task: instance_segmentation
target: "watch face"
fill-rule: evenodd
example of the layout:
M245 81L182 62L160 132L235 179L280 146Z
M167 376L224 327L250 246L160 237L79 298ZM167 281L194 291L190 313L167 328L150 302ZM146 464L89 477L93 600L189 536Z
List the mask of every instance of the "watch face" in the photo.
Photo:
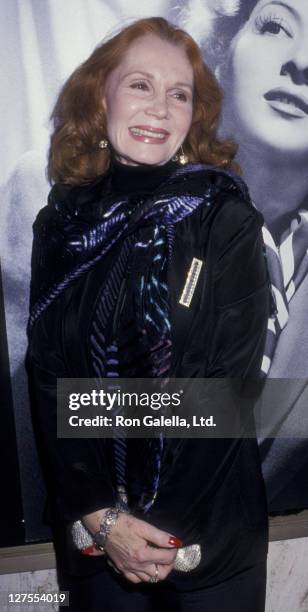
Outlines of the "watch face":
M98 533L94 534L93 539L96 546L100 548L102 547L103 548L105 544L105 536L100 532L96 532Z

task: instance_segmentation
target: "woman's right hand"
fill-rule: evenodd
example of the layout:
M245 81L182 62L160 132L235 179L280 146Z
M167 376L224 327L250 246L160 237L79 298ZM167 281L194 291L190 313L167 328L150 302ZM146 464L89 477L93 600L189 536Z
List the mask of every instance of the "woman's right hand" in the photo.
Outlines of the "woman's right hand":
M158 581L164 580L172 570L177 552L174 541L176 538L168 533L157 528L144 521L125 513L120 513L119 517L107 538L105 546L105 550L118 570L129 580L134 583L148 582L150 578L155 576L157 565L158 573Z
M144 521L124 512L120 512L117 520L107 537L104 548L108 556L117 570L129 580L134 583L149 582L150 578L155 576L157 566L158 576L158 580L164 580L172 570L178 547L183 544L176 537L164 531L159 529ZM93 555L102 554L98 551L94 551ZM83 520L88 517L83 517Z

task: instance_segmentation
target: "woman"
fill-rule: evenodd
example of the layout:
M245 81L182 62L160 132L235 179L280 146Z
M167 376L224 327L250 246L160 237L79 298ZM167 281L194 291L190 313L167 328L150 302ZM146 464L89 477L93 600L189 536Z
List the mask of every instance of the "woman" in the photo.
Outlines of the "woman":
M235 143L216 138L221 96L216 80L202 61L200 50L188 34L158 17L137 21L97 48L87 61L76 70L64 86L53 113L54 125L49 161L49 176L53 183L48 205L39 213L34 226L28 364L33 400L33 414L50 494L49 518L54 524L60 587L70 589L71 610L155 609L152 605L170 605L172 610L218 609L259 611L264 609L267 544L267 520L264 490L255 438L148 440L140 440L62 439L56 438L56 378L125 377L239 377L245 380L259 374L268 316L268 282L261 235L262 217L252 206L244 182L233 172ZM90 544L80 552L71 538L78 521L91 536ZM185 290L193 261L205 262L196 283ZM193 565L190 551L198 551Z
M225 93L222 129L222 134L235 135L240 143L238 159L256 207L263 213L265 221L264 235L276 307L276 315L270 320L262 369L271 378L308 378L307 341L308 259L307 170L308 148L308 51L306 42L308 34L308 6L304 0L292 0L282 3L247 0L243 2L220 2L220 12L213 21L211 36L207 36L204 42L205 51ZM260 446L267 491L269 509L273 512L296 511L308 507L307 487L302 485L306 478L308 459L308 445L301 432L307 432L307 389L304 381L295 380L276 388L276 412L266 413L265 419L267 423ZM272 386L270 381L265 387L264 404L268 405L267 394L271 395Z

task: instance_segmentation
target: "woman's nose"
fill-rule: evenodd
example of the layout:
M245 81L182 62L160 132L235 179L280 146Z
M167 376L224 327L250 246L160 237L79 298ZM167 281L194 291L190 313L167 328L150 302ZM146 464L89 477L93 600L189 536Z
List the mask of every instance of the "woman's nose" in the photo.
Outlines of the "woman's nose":
M282 66L281 73L282 75L286 74L290 75L294 83L299 84L308 84L308 40L301 40L294 48L289 60Z
M149 102L146 109L146 113L150 115L154 115L160 118L163 118L168 117L169 110L168 107L168 102L165 96L166 95L161 95L157 96Z

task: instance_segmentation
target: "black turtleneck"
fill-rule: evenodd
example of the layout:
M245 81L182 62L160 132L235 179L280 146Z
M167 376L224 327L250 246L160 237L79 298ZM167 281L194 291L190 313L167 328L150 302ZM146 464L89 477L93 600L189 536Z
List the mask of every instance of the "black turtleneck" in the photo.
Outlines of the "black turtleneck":
M165 165L158 165L140 164L136 166L127 165L113 159L110 167L111 183L111 187L114 192L121 193L128 195L151 192L161 184L171 174L172 170L177 169L177 163L171 160L169 160Z

